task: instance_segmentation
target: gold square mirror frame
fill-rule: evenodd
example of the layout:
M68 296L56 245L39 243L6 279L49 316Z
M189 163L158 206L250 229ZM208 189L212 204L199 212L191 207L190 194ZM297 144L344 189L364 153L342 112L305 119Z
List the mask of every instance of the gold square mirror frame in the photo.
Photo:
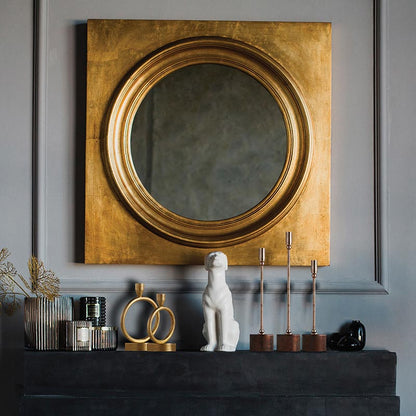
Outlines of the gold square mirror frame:
M265 247L269 253L266 265L285 265L285 231L291 231L293 236L292 265L306 265L314 258L322 265L330 265L330 172L331 98L331 23L321 23L117 20L89 20L88 24L87 93L85 263L177 264L202 264L206 253L219 249L227 255L230 265L256 265L258 261L258 247ZM132 154L135 117L145 107L147 98L172 75L178 75L183 69L207 66L211 69L219 66L236 69L263 87L279 109L285 132L284 158L276 173L273 167L263 169L272 173L273 186L250 208L224 219L190 218L163 205L138 172L136 159ZM238 175L241 183L248 183L258 177L251 165L239 162ZM267 149L259 156L261 161L273 146L259 142L264 131L258 130L246 140L254 147ZM266 108L253 98L247 114L266 119ZM171 143L168 130L159 128L158 134ZM217 147L229 141L220 131ZM205 105L218 107L223 112L216 97ZM180 199L181 179L178 190L171 189L175 199ZM178 91L193 90L195 85L184 85ZM246 198L244 187L235 193ZM195 79L185 72L185 83ZM200 117L195 124L204 126ZM159 182L167 183L166 177Z

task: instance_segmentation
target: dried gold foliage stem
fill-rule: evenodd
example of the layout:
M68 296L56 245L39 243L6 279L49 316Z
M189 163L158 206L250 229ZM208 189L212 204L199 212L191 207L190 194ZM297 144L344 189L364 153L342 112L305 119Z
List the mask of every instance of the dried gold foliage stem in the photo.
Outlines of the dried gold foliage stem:
M5 275L10 279L13 280L16 285L21 291L22 292L15 292L12 294L20 295L22 294L27 297L30 297L30 294L20 285L18 281L13 278L14 277L9 274ZM20 279L23 279L22 276L18 275Z
M20 307L20 301L19 296L31 297L30 293L37 297L46 297L49 301L59 296L60 284L59 278L51 271L46 269L43 263L33 256L28 260L28 265L30 280L17 273L15 266L6 259L11 255L7 248L0 249L0 312L3 310L6 314L11 315Z

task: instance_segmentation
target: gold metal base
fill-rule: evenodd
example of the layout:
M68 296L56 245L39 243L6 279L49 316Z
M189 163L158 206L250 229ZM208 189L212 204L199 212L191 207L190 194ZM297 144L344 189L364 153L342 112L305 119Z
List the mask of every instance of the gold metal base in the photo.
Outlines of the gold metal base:
M131 351L154 352L175 352L176 350L176 343L169 343L161 344L153 343L149 342L151 343L125 343L125 351Z
M318 334L303 334L302 337L302 350L306 352L324 352L327 350L326 346L326 342L327 340L326 335Z
M250 351L255 352L266 352L273 351L274 349L273 335L271 334L250 334Z
M300 335L294 334L278 334L276 338L277 338L277 351L280 352L296 352L300 351Z

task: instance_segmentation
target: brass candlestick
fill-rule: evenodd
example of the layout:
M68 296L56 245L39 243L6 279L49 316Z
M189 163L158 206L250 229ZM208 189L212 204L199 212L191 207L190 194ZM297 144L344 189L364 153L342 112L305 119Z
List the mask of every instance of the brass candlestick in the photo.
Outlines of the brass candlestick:
M286 232L287 263L287 325L286 334L277 334L277 350L283 352L296 352L300 350L300 336L292 333L291 329L290 314L291 296L290 279L290 251L292 247L292 232Z
M264 291L264 281L263 277L265 258L265 250L264 248L260 248L259 253L260 273L260 295L261 299L260 306L260 328L259 332L262 336L264 334L263 319L263 309L264 303L263 299Z
M263 310L264 302L263 297L264 291L263 289L264 285L263 272L265 261L265 248L260 248L259 251L260 277L260 329L258 334L250 334L250 351L264 352L265 351L273 351L273 334L265 334L263 323Z
M125 351L158 351L167 352L176 351L176 343L167 343L173 334L175 327L175 317L171 309L167 308L164 304L166 295L159 292L156 296L157 303L151 298L143 296L144 288L144 283L136 283L135 285L136 297L127 304L122 313L121 322L121 329L126 338L132 342L125 343ZM125 321L126 315L131 306L135 303L141 301L143 301L150 304L154 309L147 321L147 336L143 338L134 338L126 331ZM168 312L171 320L171 325L168 334L165 338L161 339L156 338L156 331L158 330L160 321L160 313L163 311ZM148 342L150 340L153 342Z
M316 352L321 352L326 351L326 335L322 335L317 333L316 326L316 283L317 271L318 267L317 264L317 260L311 260L311 273L313 281L312 293L313 299L312 329L311 334L304 334L302 337L302 347L303 351Z
M291 335L292 333L290 327L290 309L291 299L290 294L291 296L290 277L290 253L292 242L292 237L291 232L286 232L286 237L287 259L287 325L286 334Z

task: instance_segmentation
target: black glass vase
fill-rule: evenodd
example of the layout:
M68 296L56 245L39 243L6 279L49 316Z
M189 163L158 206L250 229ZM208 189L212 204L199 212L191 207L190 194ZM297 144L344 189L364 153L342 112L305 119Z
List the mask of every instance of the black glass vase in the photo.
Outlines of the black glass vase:
M332 334L329 338L328 343L329 348L334 350L345 351L358 351L363 349L365 345L366 339L366 333L364 325L358 320L354 320L344 328L341 332Z

